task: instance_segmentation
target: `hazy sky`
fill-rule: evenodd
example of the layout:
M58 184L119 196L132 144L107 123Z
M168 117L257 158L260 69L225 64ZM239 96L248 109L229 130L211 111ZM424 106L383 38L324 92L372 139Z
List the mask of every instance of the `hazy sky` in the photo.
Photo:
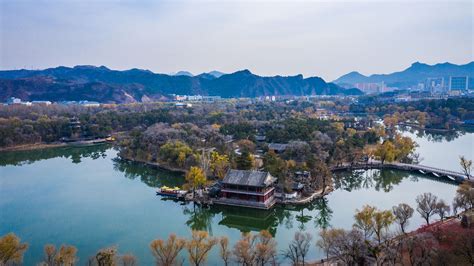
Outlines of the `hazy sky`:
M302 2L240 1L78 1L0 0L0 69L45 68L61 65L72 66L80 64L103 65L116 69L142 68L161 73L166 73L187 70L195 74L216 69L227 73L246 68L259 75L292 75L301 73L305 76L320 76L327 80L332 80L350 71L357 70L364 74L392 72L406 68L413 62L418 61L432 64L446 61L463 64L473 60L473 40L474 8L471 0L461 2L449 1L364 1L306 1Z

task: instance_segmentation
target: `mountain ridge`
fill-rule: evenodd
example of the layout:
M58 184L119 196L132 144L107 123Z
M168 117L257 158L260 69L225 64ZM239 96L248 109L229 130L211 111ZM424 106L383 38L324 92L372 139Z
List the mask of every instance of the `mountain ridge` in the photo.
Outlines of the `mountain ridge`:
M474 60L468 63L458 65L447 62L430 65L425 63L417 62L412 63L410 66L403 70L385 74L374 74L367 76L363 75L356 71L353 71L342 76L331 82L341 85L353 85L356 83L375 83L384 82L389 86L395 86L403 89L417 84L424 81L428 78L442 77L446 78L450 76L469 76L470 81L474 79ZM470 86L474 86L473 82L470 82Z
M279 76L265 77L254 74L247 69L241 70L228 74L223 74L218 77L205 73L195 76L162 74L135 68L127 70L113 70L103 66L80 65L73 67L66 67L62 66L40 70L12 70L0 71L0 88L5 88L0 94L0 101L4 101L10 97L18 97L24 100L50 100L54 101L77 100L87 100L116 103L139 102L145 99L157 100L170 99L172 94L200 95L214 95L224 97L253 97L273 95L309 95L362 94L358 89L344 89L334 84L325 82L322 78L316 77L305 78L301 75L283 77Z

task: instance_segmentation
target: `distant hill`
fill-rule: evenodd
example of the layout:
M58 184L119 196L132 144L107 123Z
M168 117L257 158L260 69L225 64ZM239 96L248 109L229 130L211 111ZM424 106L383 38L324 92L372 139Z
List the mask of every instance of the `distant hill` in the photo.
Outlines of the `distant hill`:
M374 74L369 76L365 76L357 72L351 72L340 77L333 82L340 85L353 85L356 83L378 83L383 81L389 86L398 87L402 89L412 86L424 81L428 78L442 77L447 78L450 76L470 76L470 81L471 87L474 87L474 82L471 82L474 78L474 61L464 65L459 65L448 63L443 63L432 65L416 62L406 69L402 71L389 74Z
M225 75L225 73L217 71L210 71L212 72L203 73L197 76L200 77L207 79L213 79L221 77L223 75Z
M208 72L207 74L211 75L217 78L218 78L223 75L226 73L224 73L219 71L213 70L215 71Z
M18 97L24 100L50 100L54 101L73 100L84 100L121 103L169 99L171 94L192 95L216 95L224 97L252 97L272 95L310 95L361 94L361 90L353 89L346 90L332 83L327 83L319 77L313 77L304 79L302 75L286 77L280 76L264 77L253 74L248 69L229 74L223 74L217 77L213 72L202 74L197 76L157 74L148 70L134 69L122 71L112 70L104 66L97 67L93 66L76 66L72 68L62 66L43 70L16 70L0 71L0 101L4 101L10 97Z
M175 72L174 76L188 76L192 77L193 75L193 74L187 71L180 71L176 73Z

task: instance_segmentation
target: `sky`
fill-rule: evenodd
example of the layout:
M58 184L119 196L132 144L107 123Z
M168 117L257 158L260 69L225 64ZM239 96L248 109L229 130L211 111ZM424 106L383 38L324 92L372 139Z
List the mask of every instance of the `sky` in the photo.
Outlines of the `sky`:
M244 69L263 76L302 74L306 77L319 76L329 81L349 72L358 71L363 74L388 73L403 70L416 61L432 64L447 62L464 64L474 60L473 43L474 1L325 1L163 1L57 0L53 1L33 0L0 0L0 69L40 69L59 66L90 65L101 65L120 70L134 68L148 69L158 73L169 73L185 70L197 74L214 70L229 73Z

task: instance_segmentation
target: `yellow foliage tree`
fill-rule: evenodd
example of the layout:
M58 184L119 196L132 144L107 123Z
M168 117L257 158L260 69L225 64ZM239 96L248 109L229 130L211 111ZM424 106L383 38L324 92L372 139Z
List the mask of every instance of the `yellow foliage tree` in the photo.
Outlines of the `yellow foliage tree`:
M222 180L230 166L229 159L227 155L221 155L217 152L213 151L211 154L211 164L210 166L213 173L216 176L220 179Z
M380 160L382 164L386 161L390 162L396 159L396 150L395 146L391 141L387 140L382 143L383 144L378 144L374 152L375 157Z
M204 185L206 182L206 176L204 172L201 168L193 166L193 168L192 166L188 172L187 172L185 177L187 182L190 187L194 190L200 186Z
M365 239L367 239L373 234L374 220L373 222L374 213L376 212L376 208L368 205L366 205L361 209L363 210L356 210L354 227L355 227L363 231Z

